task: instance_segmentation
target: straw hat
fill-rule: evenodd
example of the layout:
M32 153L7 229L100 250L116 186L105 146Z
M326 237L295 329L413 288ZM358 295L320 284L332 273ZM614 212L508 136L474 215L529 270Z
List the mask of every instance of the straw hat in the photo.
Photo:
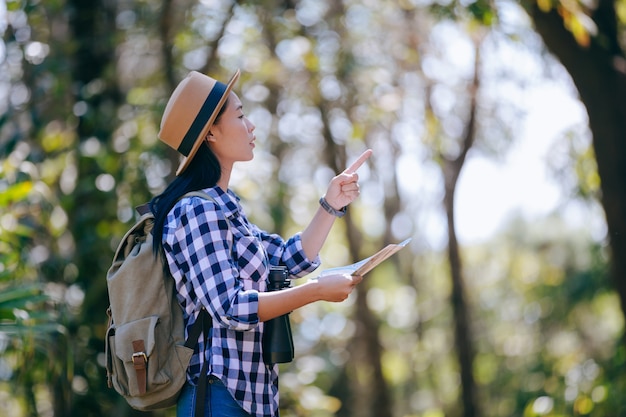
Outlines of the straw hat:
M160 126L159 139L180 153L184 157L175 173L178 177L188 166L198 150L222 107L226 101L234 84L238 80L240 73L238 69L228 83L224 84L208 76L195 71L190 72L187 77L180 82L172 94L166 106Z

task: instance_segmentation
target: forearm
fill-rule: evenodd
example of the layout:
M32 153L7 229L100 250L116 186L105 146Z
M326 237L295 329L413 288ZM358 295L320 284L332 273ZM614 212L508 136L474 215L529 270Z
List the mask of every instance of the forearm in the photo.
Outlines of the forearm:
M363 279L359 276L352 276L348 274L337 274L320 277L307 282L298 286L277 291L258 293L258 319L261 321L266 321L290 312L306 305L317 301L340 302L345 300L353 290L355 286Z
M275 291L259 293L258 302L258 316L260 321L266 321L290 312L294 310L321 299L319 294L317 281L309 281L295 287Z
M335 221L336 217L328 213L320 207L319 207L310 223L302 233L301 235L301 239L304 251L308 259L315 259L318 255L329 234L331 228Z

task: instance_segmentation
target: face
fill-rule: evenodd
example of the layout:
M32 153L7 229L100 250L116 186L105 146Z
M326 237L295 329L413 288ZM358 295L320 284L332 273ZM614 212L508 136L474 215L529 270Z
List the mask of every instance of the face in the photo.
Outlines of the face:
M247 118L243 112L241 101L235 93L231 92L228 99L227 105L218 122L212 126L207 137L208 144L223 166L231 165L239 161L250 161L253 157L254 142L256 138L254 134L255 125Z

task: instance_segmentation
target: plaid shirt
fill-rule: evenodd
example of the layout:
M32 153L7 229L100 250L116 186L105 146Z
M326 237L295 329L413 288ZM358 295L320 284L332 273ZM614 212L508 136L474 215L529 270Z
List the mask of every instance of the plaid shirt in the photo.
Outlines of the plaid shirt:
M255 416L278 416L278 366L263 363L262 340L264 325L258 318L258 293L266 290L269 265L285 264L292 276L303 276L319 267L319 257L312 261L306 258L299 233L285 241L280 236L266 233L248 221L236 195L231 191L225 192L218 187L204 189L218 203L195 196L182 198L168 214L163 231L163 246L168 264L176 283L177 297L183 309L187 331L196 320L202 307L206 308L214 320L209 336L210 350L205 348L202 334L188 367L188 380L195 385L205 360L209 361L208 374L218 377L245 411Z

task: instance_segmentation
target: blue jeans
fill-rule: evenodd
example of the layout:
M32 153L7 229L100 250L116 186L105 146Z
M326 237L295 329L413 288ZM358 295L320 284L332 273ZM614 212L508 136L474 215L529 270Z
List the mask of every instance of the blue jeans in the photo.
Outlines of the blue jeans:
M233 398L222 382L218 379L210 376L207 385L207 393L205 399L205 406L204 413L205 417L250 417ZM177 403L177 417L194 417L194 412L197 393L197 387L190 384L186 383L181 393Z

